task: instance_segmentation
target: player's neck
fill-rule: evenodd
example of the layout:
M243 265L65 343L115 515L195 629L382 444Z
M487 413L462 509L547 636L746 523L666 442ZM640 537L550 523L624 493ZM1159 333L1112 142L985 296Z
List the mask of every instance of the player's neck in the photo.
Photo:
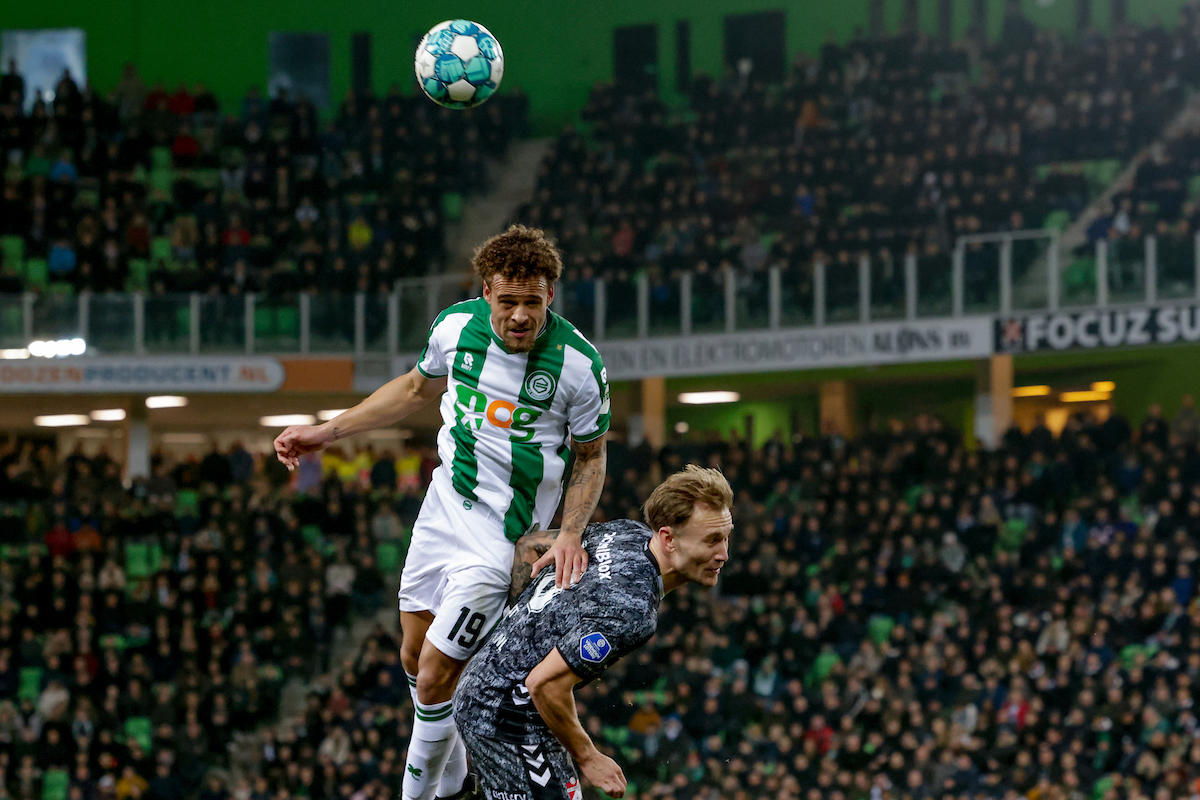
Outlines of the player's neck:
M671 566L662 547L659 535L655 534L651 539L648 546L657 563L662 579L664 594L669 593L687 582L681 574Z

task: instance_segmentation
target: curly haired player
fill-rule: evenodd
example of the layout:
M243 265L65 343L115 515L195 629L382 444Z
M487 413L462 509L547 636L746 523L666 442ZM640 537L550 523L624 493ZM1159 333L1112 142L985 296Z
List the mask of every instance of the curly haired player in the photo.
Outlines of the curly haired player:
M278 458L293 470L299 457L345 437L394 424L440 394L443 425L437 437L441 466L436 470L415 525L398 595L403 635L402 662L409 677L416 712L402 789L403 800L468 796L475 790L467 774L466 755L452 717L451 700L461 670L504 612L516 540L549 524L558 506L569 453L575 456L559 534L535 567L553 564L556 587L573 584L584 574L589 557L580 539L602 491L610 404L606 373L597 351L568 321L548 309L562 268L560 254L540 230L515 226L483 243L472 262L484 284L483 297L453 305L437 316L415 369L385 385L361 403L322 425L289 427L274 441Z

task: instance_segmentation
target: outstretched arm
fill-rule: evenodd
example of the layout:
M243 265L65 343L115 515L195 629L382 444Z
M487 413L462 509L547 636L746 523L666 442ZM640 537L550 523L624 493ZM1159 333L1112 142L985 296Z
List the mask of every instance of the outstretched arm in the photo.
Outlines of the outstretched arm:
M582 533L594 512L603 488L606 471L606 434L588 442L573 442L575 461L567 487L561 529L552 547L531 566L532 574L537 574L547 564L554 563L556 568L556 587L561 588L572 586L581 578L587 567L588 557L581 543Z
M549 550L558 534L558 529L530 533L518 539L515 548L508 602L510 606L516 601L531 582L534 574L531 566Z
M423 406L444 391L448 380L444 377L431 379L424 376L416 367L409 372L387 383L357 405L321 425L288 427L275 439L274 446L278 458L290 471L296 468L300 456L319 450L333 442L351 435L392 425Z

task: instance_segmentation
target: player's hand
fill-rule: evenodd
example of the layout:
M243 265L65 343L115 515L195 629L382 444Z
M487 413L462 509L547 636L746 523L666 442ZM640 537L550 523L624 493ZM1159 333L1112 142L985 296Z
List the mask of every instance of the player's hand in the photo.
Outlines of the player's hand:
M614 760L597 751L588 760L580 763L581 770L585 778L594 786L605 792L610 798L622 798L626 790L626 780L620 767Z
M274 447L278 460L287 467L288 471L293 471L298 465L300 456L320 450L332 440L332 433L327 431L323 426L303 425L287 427L274 441Z
M555 586L560 589L574 587L582 577L588 565L588 555L581 543L581 536L564 532L561 532L547 552L532 565L532 575L537 575L543 568L552 563L555 565Z

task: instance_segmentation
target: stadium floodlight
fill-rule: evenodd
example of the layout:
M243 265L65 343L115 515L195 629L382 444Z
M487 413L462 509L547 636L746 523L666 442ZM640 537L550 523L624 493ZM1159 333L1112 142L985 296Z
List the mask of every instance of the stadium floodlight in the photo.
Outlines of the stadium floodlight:
M29 343L27 350L30 356L41 358L51 358L82 355L86 352L87 347L84 339L77 337L71 339L49 340L36 340Z
M309 414L280 414L278 415L268 415L260 417L259 422L261 426L276 428L297 425L310 425L316 423L316 416Z
M1064 392L1059 396L1063 402L1090 402L1105 401L1111 398L1110 393L1098 391L1071 391L1069 392Z
M319 410L316 417L322 421L328 421L343 413L348 409L333 409Z
M1028 397L1047 396L1051 394L1051 387L1048 385L1032 385L1028 386L1013 387L1012 394L1013 397Z
M15 348L11 349L0 349L0 359L27 359L32 356L27 348Z
M174 432L168 432L161 435L161 440L164 444L181 445L203 445L209 440L204 434L198 433Z
M34 417L34 425L41 427L59 427L82 426L87 425L91 422L91 418L85 414L57 414L55 415L42 415Z
M1114 381L1101 381L1097 382L1092 382L1091 387L1092 391L1110 393L1115 391L1116 385Z
M126 417L126 410L119 408L112 409L103 409L91 411L89 415L93 421L104 422L116 422L123 421Z
M148 409L158 409L183 407L188 405L188 398L181 396L150 396L145 399L145 404Z
M681 393L678 397L679 402L684 404L695 405L729 403L738 402L740 399L740 393L733 391L705 391L701 392L687 392Z
M688 422L684 421L680 421L675 424L674 429L676 433L682 435L688 433L690 427Z

